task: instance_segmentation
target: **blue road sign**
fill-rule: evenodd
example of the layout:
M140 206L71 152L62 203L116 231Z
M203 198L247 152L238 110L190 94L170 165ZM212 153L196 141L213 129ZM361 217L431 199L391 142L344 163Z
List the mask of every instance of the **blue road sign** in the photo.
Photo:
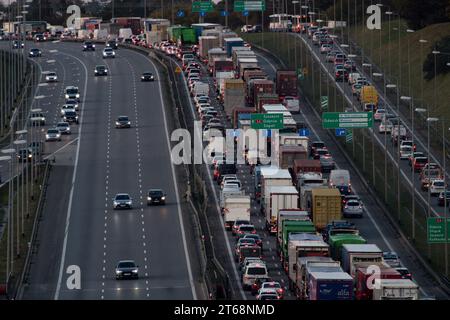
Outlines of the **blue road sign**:
M206 11L200 11L200 15L201 17L205 17L206 15Z
M262 129L264 130L263 132L263 136L269 138L271 138L271 130L269 129Z
M309 136L310 134L309 129L305 128L301 128L303 129L299 129L298 132L299 136Z
M221 16L224 17L228 16L228 11L223 10L222 12L221 10Z
M239 131L240 133L239 129L235 129L233 132L233 136L235 137L239 137Z
M346 129L344 128L336 128L335 130L335 134L337 137L346 136Z
M183 10L179 10L177 13L177 17L184 17L185 16L185 12Z
M249 11L245 10L242 12L243 16L245 16L245 17L249 15Z

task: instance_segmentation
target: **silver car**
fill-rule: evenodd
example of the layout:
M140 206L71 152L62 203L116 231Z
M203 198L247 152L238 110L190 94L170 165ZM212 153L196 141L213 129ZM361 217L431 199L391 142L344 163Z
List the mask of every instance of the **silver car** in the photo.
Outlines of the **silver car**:
M58 123L57 123L56 127L60 132L62 134L71 134L71 131L70 126L68 122L60 122Z
M48 82L57 82L58 78L56 73L54 72L50 72L48 73L47 74L45 78L47 83Z
M344 207L343 212L343 216L346 217L357 217L362 218L363 212L363 206L361 202L361 201L354 199L356 200L351 200L347 201Z
M61 134L59 130L60 129L54 128L50 128L47 130L46 137L46 141L61 141Z
M389 265L394 268L401 267L401 265L399 257L396 253L397 252L383 252L383 260Z
M75 112L76 110L74 105L68 104L64 104L61 108L60 115L61 113L61 117L63 117L65 115L66 111L73 111Z
M128 194L124 193L119 193L118 195L117 193L113 201L113 208L116 209L132 209L132 200L130 196Z

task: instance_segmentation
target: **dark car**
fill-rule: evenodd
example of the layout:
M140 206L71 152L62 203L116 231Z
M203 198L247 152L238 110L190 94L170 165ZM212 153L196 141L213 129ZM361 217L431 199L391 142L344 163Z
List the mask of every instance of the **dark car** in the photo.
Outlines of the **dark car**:
M17 157L19 162L23 162L30 161L32 160L32 156L33 156L31 149L27 148L22 149L18 150Z
M239 228L241 224L242 225L250 225L250 221L248 220L237 219L233 225L232 230L232 235L234 236Z
M119 116L116 121L115 123L115 127L118 128L129 128L131 127L131 123L128 117L129 116Z
M165 205L166 203L166 194L163 190L159 189L151 189L148 191L147 198L147 205L151 205L158 204Z
M398 267L394 269L399 272L401 275L402 279L407 279L412 280L412 276L408 269L404 267Z
M97 67L96 65L94 72L95 72L95 76L106 76L108 74L108 70L106 66L102 65L98 65Z
M322 231L322 236L325 242L328 242L330 234L333 230L347 230L351 233L355 230L357 230L355 224L346 220L334 220L329 223L326 226Z
M131 209L132 207L132 201L131 197L127 194L123 193L120 193L116 195L113 201L113 208L116 209Z
M319 161L320 159L321 168L322 172L330 172L330 171L335 169L336 166L334 161L331 155L321 155Z
M42 55L42 54L41 50L36 48L31 48L33 49L30 49L29 53L29 57L41 57Z
M87 42L84 42L83 47L83 51L95 51L95 44L89 41L85 41Z
M449 207L450 201L450 190L448 190L444 192L440 192L438 198L438 205L441 206L445 206L445 203L444 196L446 200L446 206ZM445 192L445 196L444 195Z
M251 291L252 295L258 294L257 293L259 289L260 289L262 284L266 282L271 282L273 281L272 278L257 278L254 283L253 283L251 287Z
M235 164L230 164L222 163L217 166L214 172L214 179L218 181L216 182L220 185L221 184L223 175L228 174L236 174L237 172L237 168Z
M141 81L154 81L154 77L153 73L149 72L144 72L141 76Z
M110 40L106 43L106 47L109 47L115 50L118 49L118 45L116 41L114 40Z
M35 34L34 39L37 42L42 42L46 40L46 37L41 33L37 34Z
M316 149L322 149L326 148L325 143L321 141L313 141L310 146L310 155L311 157L314 153Z
M356 63L352 60L346 60L344 63L344 67L348 72L355 71L356 69Z
M13 43L13 49L25 48L24 47L24 42L20 42L22 41L15 40Z
M256 234L256 230L255 226L251 224L247 224L247 225L241 224L236 232L237 238L239 239L243 237L248 234Z
M313 159L318 160L323 156L330 156L328 149L324 148L317 148L313 154Z
M258 33L262 32L262 26L260 25L254 25L251 30L251 32Z
M69 123L74 123L78 124L79 122L77 113L75 111L71 111L70 110L66 111L63 118L64 120L65 121Z
M257 234L248 234L244 236L243 239L254 239L256 244L257 245L261 247L262 250L263 248L263 241L259 235Z
M138 268L139 266L132 260L121 260L123 261L119 261L115 269L115 273L116 279L138 279L139 277L138 272Z

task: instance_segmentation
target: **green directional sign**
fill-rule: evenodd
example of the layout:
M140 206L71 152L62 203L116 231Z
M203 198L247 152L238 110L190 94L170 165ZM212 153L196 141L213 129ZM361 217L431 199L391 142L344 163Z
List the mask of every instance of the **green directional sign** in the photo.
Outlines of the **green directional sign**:
M210 1L195 1L193 2L192 3L192 12L210 12L214 10L213 3Z
M349 128L369 128L373 126L373 112L342 112L344 113L336 112L324 112L322 115L322 125L324 129Z
M251 128L254 129L282 129L284 128L283 119L283 114L274 113L258 114L255 113L251 114Z
M265 11L266 7L265 0L236 0L234 3L234 10L235 12L254 11Z
M446 219L438 217L427 218L427 225L428 243L444 243L447 241L448 237L446 237L445 228L446 230ZM447 226L449 221L447 218Z

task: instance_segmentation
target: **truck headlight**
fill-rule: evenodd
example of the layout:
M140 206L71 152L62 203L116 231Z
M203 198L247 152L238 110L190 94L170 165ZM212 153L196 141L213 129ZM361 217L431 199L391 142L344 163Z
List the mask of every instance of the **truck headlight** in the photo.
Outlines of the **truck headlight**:
M76 98L79 98L80 96L81 95L77 93L76 96Z
M69 95L67 94L65 94L65 98L68 99L69 99Z

